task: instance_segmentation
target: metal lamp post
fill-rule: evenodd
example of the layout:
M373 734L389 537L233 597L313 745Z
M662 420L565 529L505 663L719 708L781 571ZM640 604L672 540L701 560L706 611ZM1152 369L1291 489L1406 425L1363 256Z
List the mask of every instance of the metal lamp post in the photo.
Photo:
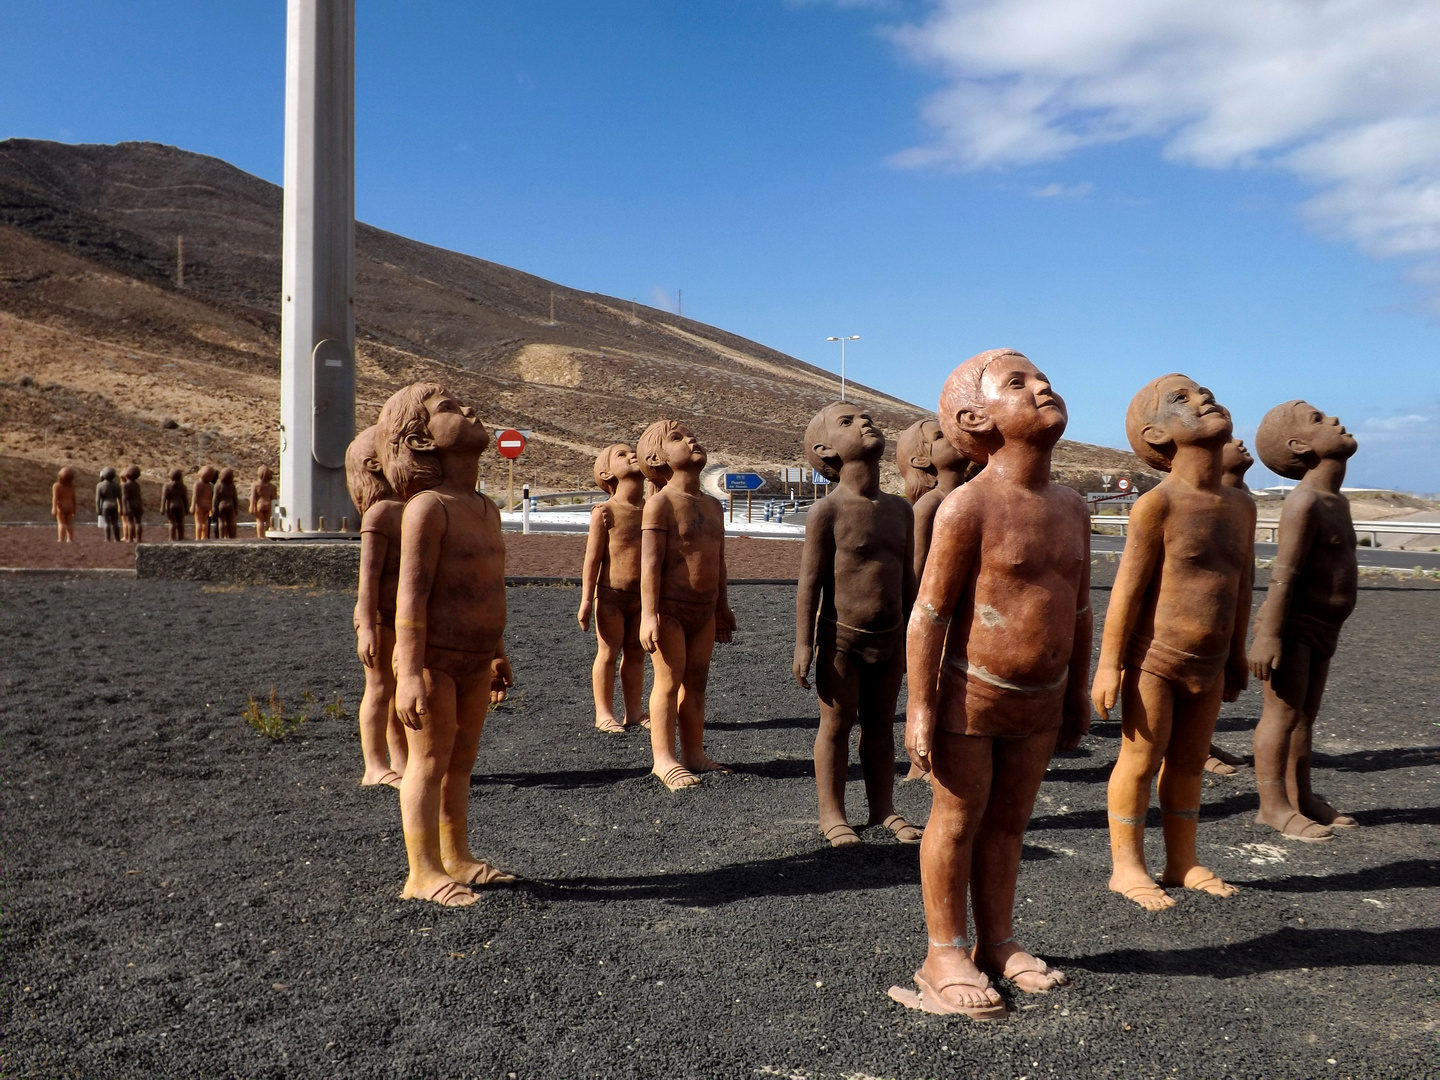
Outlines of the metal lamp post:
M846 382L845 375L845 360L846 342L860 339L858 334L848 336L828 336L826 341L838 341L841 345L840 394L840 400L844 403Z

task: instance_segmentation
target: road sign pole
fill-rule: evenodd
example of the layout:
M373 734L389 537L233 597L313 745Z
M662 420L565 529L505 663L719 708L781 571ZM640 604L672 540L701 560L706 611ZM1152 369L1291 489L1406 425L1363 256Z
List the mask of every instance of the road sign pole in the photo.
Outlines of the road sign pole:
M514 504L514 460L512 457L509 461L509 472L508 495L506 507L507 511L513 510Z
M732 491L728 493L729 511L729 521L733 524L734 518L734 493Z
M753 522L753 491L747 490L747 523Z

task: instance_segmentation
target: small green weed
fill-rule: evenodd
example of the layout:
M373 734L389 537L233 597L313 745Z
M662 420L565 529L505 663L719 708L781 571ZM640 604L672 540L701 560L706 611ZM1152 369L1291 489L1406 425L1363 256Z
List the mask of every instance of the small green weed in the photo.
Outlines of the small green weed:
M348 715L341 697L337 691L334 701L326 705L323 710L324 714L330 719L335 720L345 719Z
M267 700L263 704L251 695L243 715L248 725L258 733L272 740L282 740L295 732L309 719L313 697L308 690L302 692L302 703L304 711L292 716L286 716L284 703L278 696L273 683Z

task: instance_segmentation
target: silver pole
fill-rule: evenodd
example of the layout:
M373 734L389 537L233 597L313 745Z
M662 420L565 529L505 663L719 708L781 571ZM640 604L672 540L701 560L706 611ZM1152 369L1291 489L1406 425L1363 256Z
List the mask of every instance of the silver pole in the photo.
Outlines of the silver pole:
M322 518L335 522L357 514L345 488L344 452L354 434L355 389L353 284L354 222L354 0L288 0L287 23L281 369L281 442L278 510L283 530L314 529Z

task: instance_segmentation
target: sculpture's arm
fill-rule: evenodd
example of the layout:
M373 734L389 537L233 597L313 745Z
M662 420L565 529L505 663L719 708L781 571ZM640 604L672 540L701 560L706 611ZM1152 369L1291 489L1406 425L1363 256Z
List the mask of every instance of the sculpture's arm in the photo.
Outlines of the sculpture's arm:
M792 661L792 674L800 686L809 689L808 673L813 659L816 621L822 598L823 584L828 571L833 574L834 554L833 513L827 500L814 505L807 516L805 537L797 586L795 643Z
M582 566L581 599L577 619L582 630L588 630L604 555L608 544L608 530L605 520L604 506L595 506L591 511L586 549Z
M440 549L447 525L447 516L443 505L428 492L422 492L407 503L402 517L400 573L397 592L396 639L393 664L396 676L396 709L405 725L417 730L423 728L428 712L424 681L424 661L427 633L426 621L430 594L437 568Z

